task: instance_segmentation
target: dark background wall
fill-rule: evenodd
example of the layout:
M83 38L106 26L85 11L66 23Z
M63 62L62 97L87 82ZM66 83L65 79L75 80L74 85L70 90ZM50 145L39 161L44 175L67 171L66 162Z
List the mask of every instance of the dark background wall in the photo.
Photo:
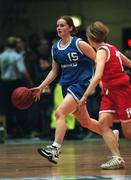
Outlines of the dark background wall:
M123 40L122 38L123 28L131 28L131 0L109 0L111 1L105 0L0 0L0 39L4 38L12 34L21 34L27 37L33 33L38 33L42 37L45 33L54 32L55 30L55 26L56 20L59 16L64 15L76 15L81 17L83 23L80 30L85 30L89 23L95 20L101 20L105 22L109 26L110 30L109 40L111 44L112 43L116 44L119 48L123 49L123 43L122 45Z

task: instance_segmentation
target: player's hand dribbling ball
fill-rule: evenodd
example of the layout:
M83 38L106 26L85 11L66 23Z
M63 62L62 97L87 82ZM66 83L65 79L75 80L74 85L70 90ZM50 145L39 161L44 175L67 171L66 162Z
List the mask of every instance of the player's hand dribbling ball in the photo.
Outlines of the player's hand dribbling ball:
M29 88L25 87L19 87L15 89L12 94L11 99L13 105L17 108L21 110L27 109L32 105L33 101L34 101L32 92Z

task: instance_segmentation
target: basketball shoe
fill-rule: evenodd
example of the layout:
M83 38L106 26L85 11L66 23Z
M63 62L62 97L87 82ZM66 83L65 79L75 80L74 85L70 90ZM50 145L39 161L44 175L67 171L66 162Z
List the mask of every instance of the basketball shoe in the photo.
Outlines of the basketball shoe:
M57 164L59 158L60 152L60 148L58 148L52 145L51 145L49 146L48 146L44 148L38 148L38 153L49 160L51 162Z
M125 168L125 162L123 158L121 157L116 156L112 156L112 159L111 159L105 163L103 163L100 167L103 169L109 170L116 169L121 169Z

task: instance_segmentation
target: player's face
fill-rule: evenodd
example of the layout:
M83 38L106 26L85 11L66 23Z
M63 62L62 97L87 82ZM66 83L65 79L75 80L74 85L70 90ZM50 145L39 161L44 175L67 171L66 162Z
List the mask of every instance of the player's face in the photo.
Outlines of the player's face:
M70 27L64 19L60 19L58 20L57 21L56 28L58 35L61 39L63 37L70 36L71 35L72 27Z

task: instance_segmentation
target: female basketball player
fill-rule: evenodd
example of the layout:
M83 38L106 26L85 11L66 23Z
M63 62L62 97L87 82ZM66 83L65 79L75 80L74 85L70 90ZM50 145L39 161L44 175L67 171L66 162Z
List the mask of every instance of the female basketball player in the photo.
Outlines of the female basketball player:
M55 113L56 119L57 119L56 124L55 139L53 145L45 148L39 148L38 151L41 155L45 157L52 162L57 163L58 158L60 149L65 135L66 129L66 124L65 119L66 115L72 112L79 121L82 126L88 128L96 133L101 134L98 126L98 122L93 119L90 119L88 113L86 109L86 104L80 109L78 109L78 103L80 99L84 93L91 80L93 72L93 68L92 64L96 54L92 47L87 43L73 35L76 33L76 29L71 18L67 16L63 16L57 20L56 29L60 40L54 43L52 47L52 58L53 56L52 64L52 68L44 81L40 85L40 86L32 89L34 96L37 101L40 97L41 91L49 85L57 76L61 68L60 84L62 85L62 90L64 98L63 102L60 105L57 109Z
M46 88L57 76L61 68L60 84L62 85L62 91L64 98L63 102L60 105L56 110L55 114L56 118L56 125L55 138L54 143L50 146L45 147L47 148L39 148L38 151L41 155L45 157L50 161L54 163L57 163L61 146L62 145L66 130L66 124L65 119L66 115L72 112L83 127L87 128L99 134L101 134L98 124L98 121L90 118L86 109L86 104L81 108L79 108L79 101L84 93L91 80L93 72L93 67L92 65L96 54L92 47L87 43L80 39L74 36L76 29L71 18L67 16L61 16L57 21L56 28L58 35L61 38L57 42L53 44L52 49L52 58L53 56L52 64L52 68L44 81L40 85L40 86L32 89L35 98L37 101L40 97L42 89Z
M104 94L102 98L99 115L99 126L101 130L105 142L111 151L113 156L112 155L112 159L101 165L101 168L106 169L115 169L124 168L125 164L123 159L120 154L116 138L111 128L110 127L114 121L120 119L124 135L126 137L131 139L131 86L129 83L129 77L125 74L123 69L122 64L130 68L131 68L131 61L121 53L118 50L115 46L105 43L104 42L107 37L108 31L108 27L103 24L102 22L96 21L87 28L87 37L90 45L95 48L97 52L96 57L96 67L95 74L91 82L83 96L81 100L79 105L82 106L88 98L89 95L101 81Z

